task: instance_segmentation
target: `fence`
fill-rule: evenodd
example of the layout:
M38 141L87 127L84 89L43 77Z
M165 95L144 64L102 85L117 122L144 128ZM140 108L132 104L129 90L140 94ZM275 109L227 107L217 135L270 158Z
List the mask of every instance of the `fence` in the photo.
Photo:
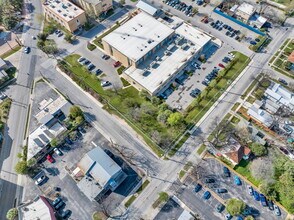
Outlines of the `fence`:
M256 29L249 25L242 22L241 21L234 18L227 14L222 12L219 8L215 8L213 11L218 14L238 24L258 34L262 36L263 36L267 35L263 32L257 29Z

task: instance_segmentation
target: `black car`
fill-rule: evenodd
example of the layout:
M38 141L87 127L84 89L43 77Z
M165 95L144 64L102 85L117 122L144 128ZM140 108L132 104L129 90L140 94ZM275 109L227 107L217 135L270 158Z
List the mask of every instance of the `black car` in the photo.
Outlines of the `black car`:
M231 34L230 31L227 31L225 34L228 36Z
M213 25L216 23L212 22L210 24L211 26L215 26Z
M225 176L226 177L230 177L230 171L227 167L223 167L223 172Z
M68 210L64 211L61 215L61 216L63 219L67 219L71 214L72 213L71 210Z
M205 181L205 183L214 183L216 181L212 178L206 178Z
M208 83L206 81L202 81L202 84L206 86L208 86Z
M216 211L220 213L225 209L225 206L223 204L219 203L216 208Z
M227 190L223 188L219 188L221 189L216 189L216 192L219 193L227 193Z
M55 207L63 200L59 197L57 198L52 202L52 206Z
M272 201L270 200L268 200L268 206L270 210L274 210L274 205Z
M57 210L59 210L66 204L62 201L56 205L55 208Z
M228 25L224 24L223 27L224 29L228 29Z
M195 186L195 187L194 191L197 192L198 192L202 189L202 185L198 184Z
M97 76L98 75L102 73L102 70L101 69L97 69L95 72Z
M287 81L281 78L279 78L278 81L283 84L286 85L288 85Z

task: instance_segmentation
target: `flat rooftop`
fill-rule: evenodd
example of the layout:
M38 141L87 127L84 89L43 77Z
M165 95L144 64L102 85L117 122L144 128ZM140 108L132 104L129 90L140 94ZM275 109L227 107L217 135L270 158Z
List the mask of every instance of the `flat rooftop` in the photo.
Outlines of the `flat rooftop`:
M237 10L247 14L250 15L252 15L255 11L255 10L254 6L245 2L241 4L237 9Z
M44 6L48 8L48 9L61 17L68 22L69 21L78 16L84 13L84 11L69 1L65 0L47 0L46 2L45 0Z
M186 23L182 23L174 32L182 36L188 40L193 43L196 48L197 51L204 47L211 39L211 37L204 32Z
M144 12L141 12L120 27L115 30L103 38L103 40L129 58L134 61L137 61L154 48L171 34L175 31L171 29L171 28L157 20L151 16Z
M171 78L173 74L176 74L181 67L193 56L192 52L196 52L195 47L187 46L188 49L184 50L179 45L175 45L171 51L169 56L164 53L169 45L165 45L163 48L156 52L156 56L160 58L156 63L152 69L151 64L154 61L150 59L138 66L138 68L130 67L124 73L140 84L147 90L152 94L163 84Z

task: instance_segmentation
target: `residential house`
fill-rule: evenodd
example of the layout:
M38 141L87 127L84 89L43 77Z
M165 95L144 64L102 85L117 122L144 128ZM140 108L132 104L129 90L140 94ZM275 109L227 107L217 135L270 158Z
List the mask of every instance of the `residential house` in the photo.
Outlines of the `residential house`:
M263 103L261 101L257 100L256 100L248 110L247 113L251 118L252 119L266 126L267 127L271 127L273 124L274 120L271 114L270 114L261 107L263 107Z
M251 151L248 147L244 146L243 146L235 139L234 138L230 138L228 142L229 142L228 144L222 152L222 155L231 162L234 166L238 164L243 159L247 160L249 158Z
M237 17L239 19L245 22L246 23L248 22L251 16L255 13L256 9L254 6L245 2L243 3L235 10L235 14Z
M136 7L152 16L156 16L156 14L157 14L159 10L155 7L149 4L144 1L140 0L137 4Z

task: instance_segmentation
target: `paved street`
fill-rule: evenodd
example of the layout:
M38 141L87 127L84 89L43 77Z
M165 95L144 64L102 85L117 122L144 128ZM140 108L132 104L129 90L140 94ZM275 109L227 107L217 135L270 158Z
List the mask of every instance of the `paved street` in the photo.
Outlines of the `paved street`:
M34 76L36 63L38 62L38 51L36 48L36 41L32 39L32 36L36 36L40 29L40 24L34 14L28 13L25 21L24 32L22 36L23 44L31 47L31 51L29 54L25 54L21 48L21 52L22 52L19 65L20 67L15 85L11 85L8 89L7 95L8 93L12 99L12 104L9 115L7 126L4 131L4 136L5 136L1 151L0 158L1 179L0 182L0 199L1 203L0 210L0 219L5 219L6 213L10 208L14 207L20 203L23 189L21 185L22 181L14 171L14 167L18 160L17 153L21 151L20 146L23 146L27 113L28 111L28 106L30 99L30 90ZM41 13L41 2L37 0L31 0L32 4L34 4L34 13Z

